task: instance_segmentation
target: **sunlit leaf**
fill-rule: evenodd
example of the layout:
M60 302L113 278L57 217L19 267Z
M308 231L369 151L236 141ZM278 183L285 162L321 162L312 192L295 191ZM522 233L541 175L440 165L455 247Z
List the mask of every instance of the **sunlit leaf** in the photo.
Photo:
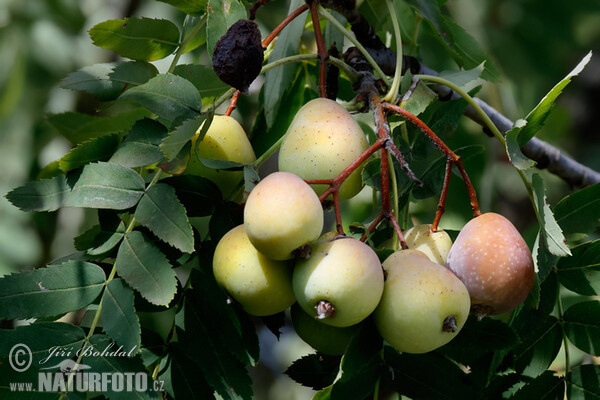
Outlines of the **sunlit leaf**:
M103 288L105 280L105 275L102 269L94 264L83 262L69 262L64 264L11 274L0 278L0 318L9 319L52 316L80 309L88 305L97 298Z
M179 30L172 22L162 19L139 18L132 17L123 19L115 19L101 22L90 29L89 34L94 44L102 48L113 51L122 56L136 60L151 61L164 58L175 51L179 42Z

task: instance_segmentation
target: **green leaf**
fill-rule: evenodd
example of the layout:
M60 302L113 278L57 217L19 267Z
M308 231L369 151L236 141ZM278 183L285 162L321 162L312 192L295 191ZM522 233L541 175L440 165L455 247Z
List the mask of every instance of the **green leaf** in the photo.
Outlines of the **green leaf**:
M94 96L101 101L107 101L116 99L125 86L123 83L110 79L110 75L115 67L115 63L103 63L84 67L77 71L69 74L61 83L61 88L84 91Z
M55 128L68 140L75 145L102 136L125 132L129 131L136 121L142 118L151 116L150 112L144 108L136 108L108 117L99 117L73 112L50 115L47 121Z
M572 370L567 376L567 398L570 400L581 400L600 399L600 365L580 365Z
M0 373L2 377L2 383L0 383L0 398L13 399L11 395L4 395L3 391L10 382L37 382L40 368L48 368L57 365L66 357L58 354L56 350L67 352L69 356L74 356L83 344L86 335L82 328L71 324L60 322L37 322L33 325L18 326L14 329L0 329ZM20 344L26 345L31 352L31 365L26 371L20 372L16 371L10 366L9 355L13 347ZM28 354L24 354L19 359L23 362L28 362ZM14 354L11 361L15 361ZM31 399L38 399L34 395Z
M519 400L542 399L549 400L553 399L558 400L564 400L565 383L564 378L555 375L555 373L551 371L546 371L535 379L527 384L516 392L513 396L510 397L511 400Z
M567 258L561 258L557 265L557 274L560 280L561 284L570 290L582 295L592 296L600 294L600 240L584 243L572 249L572 256Z
M418 199L428 198L441 192L443 184L445 167L446 167L446 158L442 156L434 161L421 176L417 177L424 183L423 187L415 187L413 190L413 195ZM471 145L454 150L454 152L460 156L463 161L469 158L479 154L484 151L484 147L479 145Z
M308 354L294 361L287 369L284 373L296 382L304 386L309 387L315 390L320 390L332 384L336 378L339 370L340 360L340 356L332 356L318 353L316 354Z
M363 399L372 394L376 383L380 375L382 363L381 352L383 341L371 320L367 320L362 325L351 341L342 359L340 367L341 371L341 376L333 385L331 396L332 399L346 399L350 398L359 399Z
M214 333L218 332L222 344L227 347L229 352L244 364L257 365L259 358L260 352L258 339L255 328L248 314L230 304L228 295L219 287L212 274L212 270L201 269L197 258L192 263L195 269L192 276L192 285L196 289L195 294L203 294L195 296L197 307L210 322L205 322L207 329Z
M68 197L67 205L73 207L104 208L121 210L135 206L143 194L145 187L145 183L142 177L138 173L131 169L116 164L100 162L93 164L89 164L85 166L79 178L73 187L72 191Z
M14 189L5 196L13 205L24 211L54 211L65 206L72 187L68 183L66 175L62 174L53 178L29 182L24 185Z
M202 100L198 91L190 81L175 75L169 73L158 75L147 82L141 85L132 88L123 93L119 98L134 100L160 117L172 123L176 121L183 120L196 117L200 112L202 104Z
M494 81L498 79L499 72L490 60L486 58L486 54L474 38L461 27L450 17L443 14L439 6L435 0L407 0L406 2L421 14L434 31L438 40L445 46L456 63L460 66L468 69L477 67L485 61L485 68L482 74L483 79Z
M105 282L105 275L102 269L95 264L74 261L63 264L12 274L0 278L0 318L7 319L25 319L35 317L42 317L53 316L84 308L96 299L102 290Z
M533 255L537 273L537 276L540 282L545 280L549 273L552 271L556 264L558 257L549 252L547 242L544 238L544 234L542 230L540 230L537 235L532 251L532 255Z
M231 87L221 81L213 70L213 69L202 65L194 64L182 64L176 66L172 73L188 80L196 87L204 102L210 101L226 92Z
M559 322L554 316L550 316L541 321L531 318L527 321L522 328L517 330L522 339L522 344L518 346L514 351L514 358L517 371L527 376L536 377L548 368L557 355L562 343L562 330Z
M134 357L128 357L125 355L114 356L109 353L116 351L117 349L107 336L97 334L90 337L90 344L83 352L82 364L89 366L91 371L102 374L109 374L113 376L117 374L124 375L124 388L127 388L128 379L131 379L131 385L134 389L130 391L125 390L115 391L116 387L112 385L107 385L107 389L101 393L111 400L158 399L158 392L154 392L154 382L151 376L147 372L139 355ZM144 391L137 391L136 380L145 381L146 386Z
M543 179L541 178L539 174L533 174L532 178L532 182L536 203L538 209L539 221L544 233L542 236L546 241L549 252L557 256L564 257L572 254L566 244L564 236L560 227L556 221L553 213L547 201Z
M223 343L221 334L227 332L224 328L218 326L209 316L214 314L210 306L212 302L210 298L194 290L186 294L182 313L184 327L177 330L177 336L185 347L187 352L201 369L202 375L215 391L224 399L252 399L252 382L243 364L231 354L229 346L232 342Z
M463 90L468 91L472 89L476 86L482 83L479 78L484 70L484 63L482 63L477 66L471 69L454 71L444 71L440 72L439 77L443 78L452 82L463 89Z
M409 98L403 106L409 112L416 116L420 114L425 111L430 104L435 100L436 94L424 83L420 81L412 93Z
M278 114L283 96L293 80L297 66L293 64L288 64L269 70L265 75L265 82L263 87L266 123L268 130L272 127ZM298 54L301 36L304 29L304 23L306 19L307 11L299 16L280 32L277 41L269 57L269 62L273 62L291 55ZM302 0L291 0L288 13L294 11L304 3Z
M245 8L241 2L237 0L208 0L207 3L208 14L207 25L207 45L208 55L212 58L215 46L217 42L227 31L232 25L240 19L244 19L247 17Z
M119 346L123 346L124 350L132 355L139 353L141 349L141 330L139 321L134 308L134 294L131 288L121 279L117 278L108 283L107 287L103 295L101 315L103 329Z
M389 346L384 346L384 358L385 362L392 372L391 387L399 393L412 398L431 399L475 399L480 397L469 380L468 375L463 372L458 365L441 355L434 352L423 354L401 354Z
M591 59L592 54L590 51L582 60L567 76L556 85L526 117L527 124L521 128L518 134L518 142L521 147L530 140L543 126L554 105L556 98L561 94L563 89L570 83L572 77L579 74Z
M600 226L600 182L580 190L564 198L556 205L554 210L557 221L565 234L576 233L587 233L592 232Z
M600 301L585 301L573 305L566 310L563 316L564 324L564 328L568 338L575 346L589 354L596 356L600 355Z
M176 158L180 152L190 141L195 135L198 130L203 124L207 117L206 115L198 115L196 118L184 120L182 124L178 126L163 139L159 147L167 160L172 160Z
M63 172L67 172L93 162L108 160L113 154L119 145L121 141L120 135L114 134L113 135L103 136L80 143L68 153L59 160L59 167Z
M205 400L215 399L212 388L208 384L201 374L197 374L197 365L188 355L187 349L180 342L175 342L169 348L169 352L168 363L164 365L162 363L160 370L165 372L158 376L158 380L164 380L166 391L174 398Z
M206 30L205 26L207 15L203 14L202 16L197 16L187 15L183 23L182 42L187 40L187 44L183 52L186 53L196 49L197 48L206 43ZM198 25L202 25L199 28ZM194 35L191 38L190 35Z
M134 216L137 221L151 230L158 238L184 252L190 253L194 251L194 238L192 229L186 214L185 209L179 201L173 188L167 184L159 183L150 187L141 199L136 209Z
M118 273L130 286L136 290L146 299L154 305L168 305L175 295L177 288L177 282L175 273L165 255L139 231L132 231L126 235L119 248L115 264Z
M91 28L89 32L91 39L96 46L113 51L122 56L136 60L149 61L161 59L172 53L178 48L180 31L172 22L163 19L135 18L130 18L109 20L98 24Z
M87 254L94 255L102 255L113 249L120 241L123 238L125 229L124 224L121 223L119 227L119 231L109 230L103 229L100 225L96 225L91 228L90 229L74 239L74 245L77 250L82 251L86 251Z
M178 198L185 208L188 217L198 217L211 215L216 206L222 202L222 196L217 186L211 181L203 177L188 175L181 175L162 180L162 182L171 186L175 189Z
M508 325L498 320L490 318L484 318L480 320L473 315L470 315L460 332L452 341L439 349L441 353L446 355L453 359L466 365L470 365L472 361L482 356L488 352L493 352L510 349L519 344L520 340L515 331Z
M509 158L511 162L514 166L520 170L526 170L531 168L535 166L537 162L527 157L522 153L519 142L519 133L523 126L525 125L526 121L522 120L517 120L514 125L512 129L506 133L506 151Z
M167 132L166 128L162 124L150 119L144 119L137 122L132 128L121 145L110 159L110 162L132 168L146 166L157 162L162 159L162 153L158 147L166 136Z
M179 9L185 13L191 15L200 15L206 11L206 0L158 0L171 5Z

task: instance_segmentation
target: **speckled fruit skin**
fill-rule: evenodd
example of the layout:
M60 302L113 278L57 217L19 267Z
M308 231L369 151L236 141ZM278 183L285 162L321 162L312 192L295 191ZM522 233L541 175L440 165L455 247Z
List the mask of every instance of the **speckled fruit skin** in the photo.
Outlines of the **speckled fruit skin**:
M449 270L425 257L408 250L401 250L394 253L384 261L383 266L386 273L386 280L382 298L373 316L378 330L384 339L398 351L409 353L423 353L431 351L451 341L458 333L468 318L470 306L469 294L464 284ZM449 317L454 317L456 326L454 332L444 329L444 321Z
M291 308L291 319L294 329L300 338L316 350L324 354L333 355L342 355L358 329L359 325L355 325L347 327L336 327L327 325L316 319L310 316L296 303Z
M252 315L261 316L271 315L285 310L295 302L291 281L292 277L292 269L289 262L272 260L259 253L252 245L247 236L243 225L239 225L223 236L217 245L213 259L213 272L216 280L242 307L245 311Z
M448 255L446 266L458 276L466 286L470 294L474 313L479 316L500 314L512 310L526 299L532 287L534 279L534 267L531 253L524 240L512 223L504 217L495 213L485 213L469 221L460 232Z
M186 169L185 174L195 175L204 177L214 182L219 188L225 197L229 196L237 183L243 179L243 171L228 171L211 169L206 167L198 160L198 156L202 158L224 160L247 164L254 162L256 158L255 154L245 132L240 124L233 118L229 116L214 116L213 120L203 139L198 145L197 151L194 152L197 139L202 127L200 127L192 140L192 147L189 164Z
M405 240L409 248L421 251L427 255L431 260L441 265L445 265L446 259L452 245L452 241L449 235L444 230L440 229L432 233L430 224L422 224L411 228L404 233Z
M280 148L279 155L279 170L293 173L304 179L327 179L335 177L368 148L368 143L364 134L360 127L348 112L335 101L324 98L318 98L308 102L299 110L289 127ZM340 197L346 199L355 196L363 187L361 176L362 164L350 176L342 185L339 192ZM327 189L328 185L312 185L314 190L320 195Z
M244 222L249 239L258 251L270 258L277 260L291 259L293 251L302 246L319 238L324 224L322 206L314 191L304 181L294 174L283 172L275 172L266 177L256 185L249 195L244 210Z
M376 254L369 246L354 238L342 238L319 244L312 248L310 258L298 261L293 271L293 289L299 304L311 317L317 317L315 306L324 299L335 307L335 315L319 320L326 324L339 327L351 326L358 323L368 316L376 307L382 295L384 280L381 264Z

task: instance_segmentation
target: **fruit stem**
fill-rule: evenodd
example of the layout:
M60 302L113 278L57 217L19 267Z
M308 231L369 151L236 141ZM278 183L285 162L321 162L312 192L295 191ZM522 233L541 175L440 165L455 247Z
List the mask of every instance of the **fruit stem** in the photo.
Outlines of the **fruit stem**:
M237 102L241 93L240 89L239 91L238 89L233 95L231 98L230 103L228 108L224 114L226 116L230 116L233 111L236 107L237 106Z
M431 226L431 231L435 233L438 229L439 222L445 210L445 206L448 189L451 176L452 167L452 163L448 158L446 162L446 167L443 185L441 194L433 224Z
M336 311L335 307L329 301L325 300L320 300L315 307L314 307L317 313L316 319L322 319L331 318L335 315Z
M384 101L390 102L394 103L399 91L402 75L402 58L403 60L402 51L403 51L402 46L401 32L399 26L397 14L393 4L393 0L385 0L391 17L394 31L394 37L396 41L396 64L394 76L391 86L388 92L384 97Z
M320 95L323 99L327 97L325 83L326 85L326 71L328 54L326 48L319 21L318 8L318 2L314 0L310 4L310 11L315 37L319 59L320 64L319 85Z
M390 81L388 77L383 72L380 67L373 58L359 41L344 27L339 23L336 18L319 5L318 10L320 15L324 17L334 26L347 38L354 44L364 56L371 65L377 74L384 82L386 86L390 86Z

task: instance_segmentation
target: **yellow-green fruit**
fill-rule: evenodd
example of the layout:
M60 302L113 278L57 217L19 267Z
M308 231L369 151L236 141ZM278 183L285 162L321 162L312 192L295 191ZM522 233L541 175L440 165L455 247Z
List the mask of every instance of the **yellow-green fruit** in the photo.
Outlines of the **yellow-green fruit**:
M358 323L371 314L379 302L382 294L384 282L383 272L380 261L375 253L368 245L354 238L342 238L319 244L312 248L310 258L297 262L293 274L293 287L298 303L310 316L319 318L322 322L332 326L343 327L350 326Z
M347 347L360 325L356 325L348 327L336 327L324 324L318 320L308 315L298 304L294 304L291 308L291 318L294 329L300 338L316 350L322 353L330 355L340 355L344 353Z
M249 195L244 210L244 222L249 239L258 251L270 258L277 260L292 259L292 252L302 246L319 238L324 224L322 206L314 191L301 179L296 175L285 172L276 172L267 176L256 185Z
M383 266L386 273L386 280L382 298L373 315L377 328L384 339L399 351L409 353L423 353L431 351L447 343L455 337L463 326L468 316L470 308L469 294L464 284L448 269L419 255L407 253L401 250L394 253L384 261Z
M291 281L292 275L291 265L287 262L271 260L258 252L252 245L247 236L243 225L239 225L224 235L217 245L213 259L213 272L216 280L242 307L247 313L258 316L271 315L285 310L295 302Z
M234 188L243 178L243 171L231 171L210 169L202 164L198 158L223 160L246 164L252 163L256 160L256 156L244 130L240 124L233 118L229 116L214 116L211 124L206 134L196 149L196 141L203 127L200 127L192 140L192 149L189 163L185 173L204 177L214 182L219 188L224 196L229 196Z
M304 179L327 179L336 177L369 147L365 136L360 127L350 114L335 101L324 98L318 98L306 103L298 112L290 125L281 145L279 156L279 170L293 173ZM339 192L341 198L350 198L356 195L363 187L361 175L362 166L359 166L342 185ZM327 189L328 185L312 185L314 190L320 195Z
M452 241L449 235L443 230L438 228L438 230L434 232L431 231L431 225L427 224L422 224L411 228L405 232L405 239L408 246L411 249L419 250L426 254L431 260L441 265L445 265L446 260L451 247L452 247Z

